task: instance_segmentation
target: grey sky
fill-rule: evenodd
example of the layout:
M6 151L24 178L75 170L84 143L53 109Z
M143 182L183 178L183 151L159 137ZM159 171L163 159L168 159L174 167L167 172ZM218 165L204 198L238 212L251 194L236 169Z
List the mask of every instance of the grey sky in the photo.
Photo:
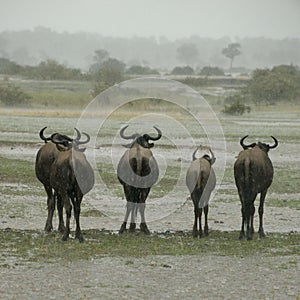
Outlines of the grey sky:
M158 37L163 35L172 39L186 37L193 35L216 38L226 36L233 38L236 36L245 37L261 36L275 38L293 37L300 38L300 0L0 0L0 31L9 30L32 29L37 26L44 26L57 31L66 31L70 32L83 31L98 33L105 36L119 36L130 37L135 35L148 37L152 35Z

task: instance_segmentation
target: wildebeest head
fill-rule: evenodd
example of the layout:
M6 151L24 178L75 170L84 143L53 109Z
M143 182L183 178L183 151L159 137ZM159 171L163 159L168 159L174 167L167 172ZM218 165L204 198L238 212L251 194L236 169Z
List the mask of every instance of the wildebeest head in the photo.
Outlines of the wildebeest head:
M208 148L209 152L209 153L204 154L202 157L209 161L212 166L214 164L216 160L215 156L210 147ZM197 159L196 154L199 149L200 147L201 149L201 145L199 148L198 146L194 152L193 151L192 159L193 161Z
M240 144L244 150L251 148L257 147L263 151L267 153L270 149L273 149L277 147L278 145L278 140L273 136L270 137L274 140L274 144L272 145L267 144L265 143L259 142L246 145L244 142L244 140L249 136L247 135L242 138L241 137Z
M59 140L63 141L64 146L66 146L67 147L69 143L70 143L74 140L66 135L65 135L58 133L54 133L50 136L49 137L45 137L44 132L47 127L47 126L43 128L42 128L39 133L40 138L46 143L49 141L52 141L52 139L56 139L57 141ZM80 138L80 134L78 130L75 128L77 135L76 139Z
M127 125L120 130L120 136L125 139L131 139L134 141L126 145L123 145L128 148L132 147L135 143L136 143L145 148L152 148L154 145L154 143L149 143L150 139L152 141L156 141L160 139L162 135L161 131L155 126L153 127L155 128L157 132L157 136L155 137L148 135L150 134L146 134L140 135L142 134L135 133L131 135L125 135L124 133L126 129L129 125Z
M61 151L66 151L72 149L72 148L76 150L77 151L83 152L87 149L85 148L79 148L79 145L85 144L89 142L90 141L90 137L87 133L83 132L81 133L86 136L86 140L82 141L80 141L81 137L81 134L78 129L75 128L75 130L77 134L76 138L72 139L67 136L63 135L59 135L55 134L51 136L51 141L55 144L56 144L58 150Z

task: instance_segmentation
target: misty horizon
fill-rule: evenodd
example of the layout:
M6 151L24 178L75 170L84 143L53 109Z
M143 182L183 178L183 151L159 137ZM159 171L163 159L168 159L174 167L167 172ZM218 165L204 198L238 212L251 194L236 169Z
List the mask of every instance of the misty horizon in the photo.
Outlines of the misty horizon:
M33 30L38 27L44 27L60 33L87 33L98 34L105 37L127 38L138 37L153 37L157 39L164 37L172 41L194 36L217 39L227 37L234 41L236 37L243 38L260 37L276 39L293 38L300 38L300 2L295 0L282 1L278 0L251 1L243 0L230 0L226 1L218 0L207 1L187 0L183 2L179 0L165 0L160 2L145 0L129 0L125 1L115 0L78 0L74 3L70 0L61 1L57 0L47 1L29 0L21 2L17 0L0 0L0 32L11 31Z

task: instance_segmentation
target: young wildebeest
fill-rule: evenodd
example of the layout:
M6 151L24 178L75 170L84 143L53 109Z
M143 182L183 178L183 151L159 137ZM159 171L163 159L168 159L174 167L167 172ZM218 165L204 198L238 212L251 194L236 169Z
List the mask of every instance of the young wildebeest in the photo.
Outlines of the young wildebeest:
M271 184L273 179L273 166L271 161L268 156L268 151L277 147L278 143L277 138L271 136L275 143L271 146L267 144L259 142L248 145L244 144L244 140L249 136L245 136L239 141L244 150L240 152L234 166L234 172L235 180L239 195L242 207L241 209L242 215L242 224L239 239L243 239L245 236L244 227L246 224L246 234L247 240L251 240L254 232L253 219L255 211L254 202L258 193L260 193L259 218L259 236L264 237L265 235L263 227L263 220L264 202L267 191Z
M58 133L54 133L49 137L44 137L44 132L47 127L45 127L40 130L39 136L45 143L39 150L36 157L35 168L35 172L38 179L44 186L45 190L47 194L47 201L48 215L47 220L45 226L45 231L51 231L53 228L52 221L55 208L55 200L57 195L53 193L53 190L50 181L50 168L59 152L55 144L51 142L51 138L56 137L56 139L63 139L65 142L65 146L66 146L73 141L79 141L80 137L80 133L76 129L77 133L77 138L74 140L65 135L62 135ZM60 200L61 199L57 199L57 206L59 218L59 223L58 230L62 232L64 229L62 210L62 204Z
M81 242L83 241L83 237L81 233L79 217L80 217L80 208L83 195L89 192L92 188L94 184L94 171L84 155L85 148L81 149L78 148L76 143L65 146L67 140L57 139L53 137L51 142L55 143L59 151L54 162L53 163L50 170L50 181L51 185L57 194L61 197L66 213L66 225L64 234L62 238L64 241L68 239L70 231L70 222L72 206L73 205L76 224L75 237ZM86 135L87 139L86 144L90 139L89 134L83 133Z
M193 228L193 237L202 237L202 227L201 223L202 209L204 210L205 218L205 222L204 231L205 235L208 235L208 221L207 221L209 206L208 204L211 193L216 185L216 179L214 171L212 166L216 159L213 153L209 147L209 154L205 154L200 158L196 158L196 152L198 151L198 147L194 152L192 157L192 161L187 171L186 178L186 184L190 192L191 196L194 206L194 216L195 216ZM198 220L199 222L199 231L198 228Z
M140 135L136 133L129 136L125 136L124 132L128 125L120 130L120 136L125 139L131 139L134 141L125 147L129 147L128 148L120 160L117 170L118 179L123 186L124 192L127 202L126 211L124 221L119 231L120 234L126 230L126 226L129 215L131 214L130 232L134 232L136 227L136 221L135 219L138 209L140 213L141 219L140 230L146 234L150 233L147 227L145 219L145 202L152 186L157 180L159 175L159 171L157 163L150 149L155 145L149 142L150 140L155 141L159 140L162 135L160 130L154 126L158 134L155 138L147 134Z

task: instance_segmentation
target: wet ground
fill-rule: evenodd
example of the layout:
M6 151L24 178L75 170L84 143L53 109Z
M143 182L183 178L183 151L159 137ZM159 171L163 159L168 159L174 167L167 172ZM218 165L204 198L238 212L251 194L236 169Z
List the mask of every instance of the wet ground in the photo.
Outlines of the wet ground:
M247 299L300 299L300 256L258 256L242 257L214 256L209 254L202 256L150 256L139 258L104 257L95 259L61 263L48 263L30 262L23 264L16 263L13 268L0 267L0 299L57 299L62 297L76 299ZM240 206L233 180L222 181L224 169L231 168L236 156L240 150L238 143L240 137L247 134L264 139L274 134L280 141L279 147L270 153L275 170L286 166L292 170L300 170L299 161L299 147L300 129L299 112L292 111L287 115L283 115L279 112L271 115L263 112L243 118L235 117L221 120L224 131L223 138L218 136L215 140L217 161L216 166L219 177L218 189L210 202L209 223L210 230L237 231L240 227ZM8 182L1 182L1 190L5 191L0 198L0 228L27 229L43 230L46 217L46 199L41 185L20 185ZM37 135L39 129L47 125L60 128L73 128L77 120L70 118L43 118L37 117L33 118L4 115L1 119L1 156L8 158L18 158L33 162L37 151L41 144ZM167 194L161 199L149 198L147 202L146 215L150 231L191 231L193 222L193 207L183 181L179 179L178 188ZM81 223L83 230L93 228L117 231L121 224L125 208L125 200L110 191L108 187L97 182L93 190L83 199ZM267 196L264 219L266 235L270 232L300 232L299 209L286 205L273 205L271 200L296 201L300 199L300 193L296 191L282 192L278 193L271 190ZM155 147L153 151L165 161L173 166L180 165L183 171L188 165L193 149L186 143L190 140L180 137L174 142L176 152L166 147ZM88 150L96 154L96 159L107 162L112 156L114 162L125 149L116 145L116 151L110 152L108 145L112 143L111 136L96 141L95 146L88 146ZM95 210L102 211L103 216L84 216L84 212ZM111 120L112 128L119 128L122 123L118 120ZM299 177L285 177L287 187L291 179L295 180ZM54 215L54 225L57 226L57 214ZM255 228L257 228L258 218L256 213ZM226 149L221 148L225 139Z

